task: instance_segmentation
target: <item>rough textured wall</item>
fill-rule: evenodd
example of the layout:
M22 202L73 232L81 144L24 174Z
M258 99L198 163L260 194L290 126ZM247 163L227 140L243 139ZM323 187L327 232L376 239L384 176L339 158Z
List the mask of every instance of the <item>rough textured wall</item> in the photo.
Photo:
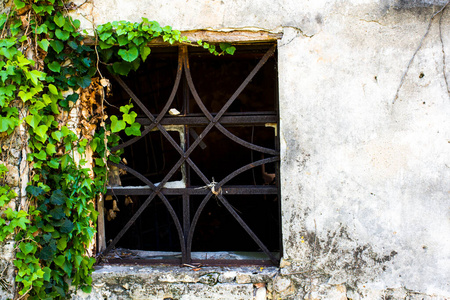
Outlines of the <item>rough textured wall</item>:
M369 20L356 9L351 15L332 14L326 19L329 24L311 38L305 37L292 29L286 30L279 47L280 67L280 81L282 125L285 146L283 176L285 258L294 260L296 266L285 272L308 276L301 272L309 269L318 280L330 284L345 283L352 298L379 290L404 287L410 290L428 294L449 295L449 220L449 127L450 100L443 76L442 50L436 20L410 68L397 98L394 103L395 94L407 65L426 30L432 10L416 10L409 11L390 10L381 18ZM443 35L448 48L448 35ZM443 31L448 32L448 26L444 26Z
M362 0L358 1L240 0L197 0L151 1L95 0L84 5L78 15L85 18L83 25L87 28L112 20L139 21L142 16L182 30L207 29L221 30L249 28L284 32L278 48L282 157L281 171L282 183L284 254L280 276L273 277L274 295L283 299L307 297L326 299L364 298L373 299L382 297L418 299L450 297L450 226L449 193L450 171L450 95L443 76L444 72L450 77L449 67L443 64L443 57L450 61L450 13L446 9L442 23L442 44L439 35L439 14L434 20L428 34L410 67L396 96L402 77L422 38L427 31L430 18L447 1Z
M20 126L11 137L0 136L0 163L5 165L8 169L8 173L5 180L0 180L0 184L5 184L12 188L17 195L7 206L17 210L28 210L26 199L26 194L25 190L28 180L29 173L28 164L26 160L27 152L27 144L28 136L23 126ZM13 237L9 237L4 242L0 244L0 299L12 299L14 295L15 281L14 283L15 273L13 261L15 257L16 245ZM12 104L18 108L22 116L26 115L26 110L22 107L21 100Z
M26 150L26 142L28 138L23 126L22 126L9 138L4 134L0 135L0 163L5 165L8 170L8 174L5 180L1 180L0 184L5 184L11 187L17 195L17 198L10 202L7 206L17 209L27 209L25 189L28 179L28 166L26 160L27 151ZM15 256L15 240L11 237L0 243L0 299L12 299L14 295L15 284L14 280L15 276L15 272L13 264L13 260ZM0 13L9 13L10 7L7 0L0 0ZM12 104L20 109L21 116L25 116L26 112L22 106L22 101L20 100Z

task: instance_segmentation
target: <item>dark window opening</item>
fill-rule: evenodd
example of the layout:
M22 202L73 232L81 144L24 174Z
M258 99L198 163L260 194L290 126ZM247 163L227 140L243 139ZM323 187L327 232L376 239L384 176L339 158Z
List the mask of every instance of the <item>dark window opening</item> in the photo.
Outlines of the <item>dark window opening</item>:
M146 63L126 77L113 77L113 96L108 99L107 115L122 115L116 108L132 102L144 135L141 139L121 136L126 164L112 165L112 168L123 169L119 178L110 181L105 203L107 248L101 255L107 255L113 247L130 250L125 255L135 258L133 250L148 251L146 259L164 259L187 263L236 258L242 260L265 260L277 263L281 251L280 223L277 71L273 45L239 46L233 56L215 57L200 48L186 47L154 48ZM214 255L218 250L229 254Z

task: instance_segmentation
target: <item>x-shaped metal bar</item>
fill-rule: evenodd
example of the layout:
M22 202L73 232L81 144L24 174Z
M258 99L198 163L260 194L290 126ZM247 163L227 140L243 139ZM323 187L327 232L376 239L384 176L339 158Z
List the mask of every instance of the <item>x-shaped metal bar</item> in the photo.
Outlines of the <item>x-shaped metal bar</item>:
M160 191L168 181L183 163L187 162L190 166L199 176L204 181L206 185L210 185L209 181L189 157L192 152L201 142L206 135L214 126L225 135L234 141L250 149L273 155L279 155L276 150L255 145L245 141L235 136L222 126L219 121L222 116L269 58L275 52L275 45L270 49L266 53L247 77L214 118L204 105L199 96L196 90L191 77L187 51L187 47L182 46L179 52L178 61L178 69L175 83L168 101L159 115L155 118L145 106L124 82L120 77L113 75L116 80L124 89L142 110L152 123L142 133L140 137L135 137L124 143L113 148L112 151L118 150L132 144L147 134L156 126L176 150L180 153L181 157L157 187L141 174L130 168L122 164L113 164L132 174L149 186L153 191L119 233L103 252L103 255L109 252L148 206L157 194L166 206L174 221L179 236L182 253L182 263L189 262L190 258L192 239L195 227L201 212L208 201L212 197L212 192L207 194L197 210L192 222L187 239L183 233L180 222L175 212L167 199ZM197 104L210 122L199 136L189 148L185 151L181 148L160 123L161 119L165 116L173 101L180 82L183 66L185 70L187 82ZM258 245L271 259L275 264L277 260L267 248L236 212L223 195L219 194L218 198L230 213L247 232ZM272 157L249 164L235 171L229 175L218 184L218 188L237 175L251 168L270 162L278 161L279 157Z

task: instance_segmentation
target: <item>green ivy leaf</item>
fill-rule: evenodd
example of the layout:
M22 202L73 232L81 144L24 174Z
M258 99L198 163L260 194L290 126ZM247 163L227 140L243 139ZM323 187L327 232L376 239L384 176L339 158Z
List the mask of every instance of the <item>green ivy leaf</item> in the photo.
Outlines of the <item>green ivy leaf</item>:
M69 164L70 160L70 156L67 154L66 154L61 157L61 167L63 171L66 169Z
M73 230L74 226L74 225L70 220L66 219L65 220L62 225L61 224L60 231L63 233L69 233Z
M129 136L133 135L136 136L141 136L141 132L140 130L141 124L137 123L133 123L129 128L128 126L125 130L125 133Z
M63 206L58 206L53 209L49 211L49 213L52 217L53 219L58 220L59 220L65 217L66 216L62 207Z
M49 224L47 224L43 226L42 229L46 232L55 232L55 228L51 225Z
M117 116L114 115L110 117L111 123L111 130L113 133L118 132L124 129L125 129L126 125L125 121L121 120L118 120Z
M226 49L226 53L231 54L229 55L233 55L236 49L234 46L231 46Z
M128 114L128 112L135 106L132 104L127 104L129 105L124 105L119 108L120 112L125 113L123 114Z
M62 27L64 26L65 22L66 21L64 16L60 13L55 16L54 17L54 21L57 26Z
M108 32L104 32L98 35L98 36L101 41L106 41L110 36L111 38L112 32L110 32L106 31ZM98 29L99 30L103 27L99 26Z
M74 41L72 40L66 43L73 49L76 50L78 48L78 44Z
M91 65L91 59L88 57L82 59L82 63L87 67L90 67Z
M20 9L24 7L25 7L25 3L19 0L14 0L14 3L16 7L16 9Z
M48 126L44 125L41 125L37 127L34 132L40 137L45 139L46 133L48 130Z
M144 61L145 63L145 61L150 53L151 53L151 49L148 47L144 45L141 45L140 50L141 57L142 61Z
M123 114L123 120L127 123L131 125L131 124L135 123L135 118L137 117L137 113L132 111L128 114Z
M129 43L128 39L126 35L121 35L120 37L119 35L117 39L119 46L123 46L128 44Z
M81 264L82 260L83 262L83 257L80 255L76 255L75 258L75 267L78 268Z
M43 11L43 7L42 6L38 6L34 4L33 3L32 7L34 11L38 14L42 12Z
M41 40L37 42L40 47L45 51L47 52L48 50L48 46L49 48L50 42L48 40L44 39L42 40Z
M44 80L45 78L45 73L41 72L37 70L32 70L32 71L25 73L27 78L31 80L34 85L38 85L39 80Z
M28 124L34 129L36 128L42 119L42 117L38 114L34 114L32 115L28 115L25 119Z
M64 44L60 41L58 40L54 40L50 42L50 46L55 50L55 52L59 54L64 48Z
M143 41L145 41L143 37L139 36L137 36L133 38L132 41L135 45L139 46L145 42Z
M45 281L50 281L51 275L51 269L48 267L44 267L43 269L44 273L43 277Z
M39 258L43 260L51 260L53 257L55 253L55 251L50 246L46 246L40 251L39 256Z
M27 194L28 193L36 197L40 196L40 195L44 194L44 190L40 187L32 186L30 185L26 187Z
M61 205L65 203L67 198L63 192L59 189L53 192L51 197L50 198L50 202L55 205Z
M50 84L49 83L48 88L50 92L51 93L55 95L58 95L58 91L56 87L52 84Z
M35 248L33 244L31 243L29 243L21 242L19 246L19 249L26 255L32 252L34 249Z
M48 33L48 28L46 24L44 24L46 23L42 24L36 28L36 34Z
M52 155L52 154L56 153L56 146L53 144L49 143L48 145L47 143L46 150L46 151L48 155Z
M60 142L62 137L63 137L63 133L60 131L52 131L51 135L53 139L54 139L59 142Z
M110 155L108 158L109 160L117 164L120 163L121 159L119 156L115 155Z
M70 33L68 31L62 30L58 28L58 29L55 30L55 34L58 39L65 41L69 39L70 35Z
M123 59L128 62L132 62L133 61L138 57L139 53L138 49L136 47L132 47L128 50L124 49L120 49L118 52L118 53L122 58Z
M20 218L12 219L10 225L10 226L14 227L12 228L19 227L24 230L26 230L27 227L26 226L27 223L31 223L29 222L31 221L24 217L18 217ZM24 213L26 214L25 211Z
M51 71L59 73L61 69L61 68L60 64L56 61L54 61L47 65L48 67Z
M130 63L124 62L116 62L113 64L113 68L114 72L120 75L128 75L128 74L132 68L132 66Z
M154 21L150 22L151 26L150 27L151 30L155 32L160 33L162 32L162 28L160 26L158 22Z
M54 169L58 169L59 167L59 163L57 159L53 158L51 160L47 162L48 166Z
M52 98L47 94L43 94L42 97L43 103L46 105L48 105L52 103Z
M38 153L34 153L34 157L40 160L46 160L47 156L45 151L42 150Z
M1 14L0 17L0 27L4 27L3 26L7 20L7 15L5 14Z
M100 139L97 137L96 137L90 142L90 146L93 152L95 152L100 142Z
M88 75L82 77L78 77L76 81L78 85L82 88L86 88L90 86L91 81L91 77Z
M62 251L66 249L67 245L67 236L65 235L63 236L58 240L57 245L58 250Z
M80 28L81 23L80 20L76 19L72 21L72 23L75 28L76 29Z
M78 93L75 93L68 95L66 98L67 101L70 101L74 103L78 100L79 96L79 94Z
M4 132L9 130L7 129L10 127L14 127L14 121L10 118L0 116L0 132Z
M88 142L88 140L87 139L83 139L79 142L79 146L84 147L86 147Z
M61 267L64 263L65 261L65 257L66 256L60 255L53 259L53 260L55 263L57 265Z

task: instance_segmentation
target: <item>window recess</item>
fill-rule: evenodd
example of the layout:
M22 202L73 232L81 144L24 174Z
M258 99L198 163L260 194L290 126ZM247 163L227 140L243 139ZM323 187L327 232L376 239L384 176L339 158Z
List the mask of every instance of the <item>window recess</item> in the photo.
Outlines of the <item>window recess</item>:
M106 233L101 239L107 242L100 246L100 257L109 263L120 262L195 264L263 264L268 263L277 264L281 250L280 237L279 157L277 69L274 44L238 45L234 56L215 57L202 49L188 46L168 47L154 47L146 63L127 77L109 76L113 84L113 96L108 99L108 115L120 114L117 107L132 102L138 115L136 119L141 125L142 137L122 137L122 143L112 151L123 149L126 163L110 164L113 172L104 200L104 228L98 228Z

